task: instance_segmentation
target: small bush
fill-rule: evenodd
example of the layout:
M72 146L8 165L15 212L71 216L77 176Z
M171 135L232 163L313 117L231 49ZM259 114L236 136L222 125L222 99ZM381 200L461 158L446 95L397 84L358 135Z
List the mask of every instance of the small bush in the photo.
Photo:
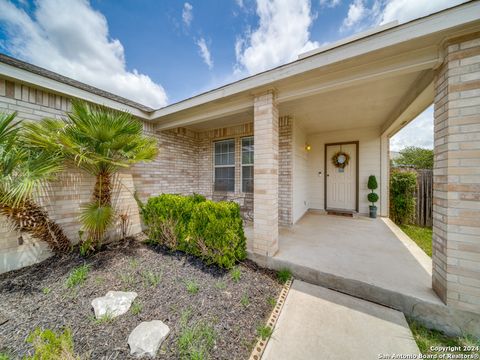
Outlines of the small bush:
M194 254L200 256L208 263L214 263L222 267L231 268L235 265L236 261L245 259L246 255L246 240L243 230L243 225L238 204L231 202L222 202L216 203L212 201L206 201L194 207L191 221L189 225L190 235L194 242Z
M149 228L148 232L151 242L162 244L173 250L178 250L201 257L208 264L216 264L225 268L232 268L237 261L245 259L246 255L246 240L243 230L243 225L238 204L231 202L219 202L207 201L204 197L199 195L187 196L165 194L149 199L142 209L142 215L145 223Z
M8 356L6 353L5 353L0 353L0 360L10 360L9 354Z
M32 343L34 348L34 355L30 357L26 357L27 360L78 360L81 358L74 354L74 348L73 339L70 330L66 329L63 333L57 333L48 329L43 330L37 329L27 337L27 342Z
M398 224L407 224L413 222L415 215L415 200L414 195L416 188L416 172L409 172L395 171L391 173L390 184L390 216L393 221Z
M74 288L74 287L82 285L86 280L90 269L89 265L85 264L84 265L74 268L70 273L66 281L66 284L67 288Z

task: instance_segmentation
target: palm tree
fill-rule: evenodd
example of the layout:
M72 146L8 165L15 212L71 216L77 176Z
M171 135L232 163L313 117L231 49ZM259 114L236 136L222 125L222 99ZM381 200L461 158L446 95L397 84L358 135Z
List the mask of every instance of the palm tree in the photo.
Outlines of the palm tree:
M33 151L21 137L19 122L14 123L16 112L9 115L0 114L0 214L7 217L15 230L30 233L33 237L45 241L55 253L67 252L70 248L70 243L59 225L49 218L48 213L34 201L33 194L41 192L49 181L54 179L56 173L61 171L61 159L56 155L43 152Z
M91 245L91 250L100 245L109 226L114 222L114 212L112 201L113 176L122 168L127 168L135 163L153 160L159 151L156 139L144 135L142 123L126 112L112 110L102 106L88 104L81 101L72 101L72 110L64 120L46 119L38 123L32 123L28 124L29 139L37 146L51 152L61 152L69 165L73 165L92 175L96 178L91 201L82 208L80 219L87 234L86 245Z

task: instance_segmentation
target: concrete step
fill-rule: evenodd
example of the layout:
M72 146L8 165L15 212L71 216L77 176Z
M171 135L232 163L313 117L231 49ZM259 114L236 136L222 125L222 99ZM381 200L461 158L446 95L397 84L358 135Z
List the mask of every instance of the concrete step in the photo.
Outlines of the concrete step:
M480 337L480 314L460 310L447 306L436 297L422 297L393 290L394 287L386 287L350 278L342 277L331 273L327 273L310 267L304 266L274 257L267 257L255 254L249 252L249 258L262 266L272 269L278 270L286 268L290 270L295 278L312 284L317 285L397 310L413 318L429 328L436 329L453 336L458 336L466 333Z
M378 359L380 354L420 354L404 316L401 312L302 281L295 280L291 288L270 340L262 357L267 360L293 360L308 359L337 360L352 359L363 360Z

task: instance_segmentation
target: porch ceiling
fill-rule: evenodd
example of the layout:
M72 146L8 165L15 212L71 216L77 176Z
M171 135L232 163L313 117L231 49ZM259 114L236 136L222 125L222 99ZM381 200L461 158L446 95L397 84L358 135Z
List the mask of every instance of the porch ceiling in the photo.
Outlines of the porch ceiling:
M309 133L314 133L355 128L375 126L381 126L388 122L400 106L402 102L408 95L431 70L405 74L378 80L370 81L331 91L300 98L280 104L279 111L281 116L289 115L293 117L297 123ZM433 91L430 99L433 101Z

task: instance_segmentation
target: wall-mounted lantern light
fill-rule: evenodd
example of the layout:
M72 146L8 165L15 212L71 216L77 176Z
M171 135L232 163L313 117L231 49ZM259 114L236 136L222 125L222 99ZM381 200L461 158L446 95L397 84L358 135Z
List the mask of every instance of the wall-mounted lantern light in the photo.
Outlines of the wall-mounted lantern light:
M306 151L310 151L311 149L311 145L307 143L305 145L305 149Z

